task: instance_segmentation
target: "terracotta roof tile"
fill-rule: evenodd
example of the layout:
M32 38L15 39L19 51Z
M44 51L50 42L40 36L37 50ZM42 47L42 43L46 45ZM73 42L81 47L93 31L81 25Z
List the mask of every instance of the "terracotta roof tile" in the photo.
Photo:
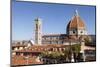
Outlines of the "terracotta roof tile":
M73 28L77 29L78 28L83 28L81 27L85 28L85 25L83 21L80 17L81 16L74 16L72 20L70 20L69 24L67 26L68 29L73 29Z

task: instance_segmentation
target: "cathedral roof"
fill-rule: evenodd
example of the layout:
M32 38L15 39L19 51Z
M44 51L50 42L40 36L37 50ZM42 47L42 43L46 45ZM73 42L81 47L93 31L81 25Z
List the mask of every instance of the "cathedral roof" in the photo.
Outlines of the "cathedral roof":
M78 14L77 10L76 13L74 16L69 22L67 26L67 29L71 29L75 28L76 29L85 28L85 25L83 21Z

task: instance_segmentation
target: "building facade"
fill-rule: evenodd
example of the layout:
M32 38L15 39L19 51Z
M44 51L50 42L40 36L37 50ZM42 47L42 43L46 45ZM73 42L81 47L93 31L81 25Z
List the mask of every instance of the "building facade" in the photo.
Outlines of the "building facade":
M77 10L76 10L74 15L67 25L66 26L66 34L52 34L42 35L42 44L61 44L68 45L69 41L71 40L72 42L76 41L74 42L79 41L82 39L89 38L91 39L91 38L88 34L87 36L87 32L86 27L84 22L79 15Z
M77 10L76 9L75 14L66 26L66 34L52 34L42 35L42 23L41 19L37 18L35 20L35 44L32 40L28 41L14 42L12 47L12 66L24 65L39 64L47 64L62 63L73 62L94 61L96 60L96 49L94 45L96 45L96 40L95 35L87 35L86 27L85 24L79 15ZM54 53L56 56L58 52L59 55L61 52L61 56L59 60L59 58L55 58L57 59L51 57L53 55L54 57ZM87 39L91 41L93 45L92 46L90 42L86 45L85 39L88 43ZM44 55L46 54L45 58L43 55L43 53L45 53ZM75 52L75 45L77 49L76 50ZM77 54L77 50L79 48L78 52ZM48 57L49 55L50 57ZM65 52L66 51L68 52ZM66 56L67 55L69 56Z

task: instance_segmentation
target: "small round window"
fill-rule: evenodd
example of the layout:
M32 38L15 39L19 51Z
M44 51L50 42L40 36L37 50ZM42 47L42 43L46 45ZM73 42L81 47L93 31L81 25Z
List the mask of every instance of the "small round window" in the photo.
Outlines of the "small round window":
M75 33L75 30L73 30L73 33Z
M83 33L83 31L80 32Z

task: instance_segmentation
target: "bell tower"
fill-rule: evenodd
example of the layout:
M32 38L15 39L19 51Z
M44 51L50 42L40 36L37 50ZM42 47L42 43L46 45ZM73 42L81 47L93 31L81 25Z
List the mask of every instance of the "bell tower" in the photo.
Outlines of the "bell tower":
M42 40L42 22L40 18L36 18L35 21L35 44L37 45L41 45L42 43L41 44Z

